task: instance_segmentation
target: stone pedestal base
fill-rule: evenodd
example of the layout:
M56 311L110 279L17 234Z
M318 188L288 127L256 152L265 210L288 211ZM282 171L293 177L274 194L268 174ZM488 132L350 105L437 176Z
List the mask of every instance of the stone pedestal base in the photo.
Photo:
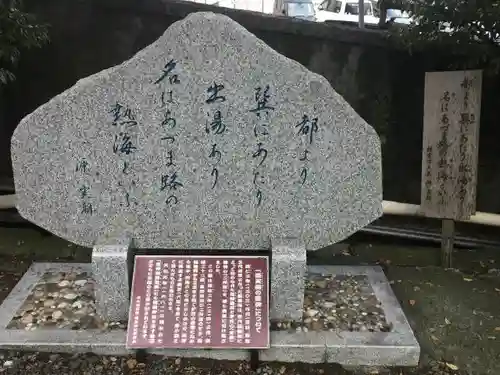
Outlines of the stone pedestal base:
M314 274L335 275L363 275L367 278L377 299L381 304L386 320L393 327L390 332L311 331L307 332L271 331L271 348L259 350L260 361L298 362L311 363L337 363L343 366L417 366L419 359L420 349L406 318L381 268L370 266L308 266L308 272ZM90 273L91 264L57 263L34 263L0 306L0 349L7 350L39 351L61 353L86 353L90 352L103 355L129 355L134 352L126 348L126 331L121 329L103 331L99 329L93 330L74 330L63 328L48 327L31 331L23 329L7 329L9 323L46 273L70 272L83 272ZM250 352L245 350L204 349L156 349L147 352L171 357L204 358L232 360L250 360ZM120 296L111 299L116 302Z
M129 305L129 280L127 259L130 245L130 241L123 241L122 244L108 245L95 245L92 252L92 275L96 283L95 289L96 305L96 312L102 318L108 321L125 321L128 319Z
M305 287L305 278L307 270L306 255L306 250L305 246L299 239L291 238L283 238L279 239L271 239L271 276L270 274L271 286L270 290L271 294L270 319L285 319L298 320L302 319Z

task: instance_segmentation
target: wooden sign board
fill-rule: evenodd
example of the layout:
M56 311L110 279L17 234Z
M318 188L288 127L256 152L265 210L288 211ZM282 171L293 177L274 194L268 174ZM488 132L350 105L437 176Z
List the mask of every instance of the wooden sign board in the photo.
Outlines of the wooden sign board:
M471 71L432 72L426 73L425 82L424 117L422 172L421 201L421 211L425 216L446 219L460 220L467 219L476 212L476 194L479 130L481 101L482 71Z
M263 349L270 347L268 268L268 258L264 256L206 256L157 256L137 255L135 259L126 347L132 349L150 348L231 349Z

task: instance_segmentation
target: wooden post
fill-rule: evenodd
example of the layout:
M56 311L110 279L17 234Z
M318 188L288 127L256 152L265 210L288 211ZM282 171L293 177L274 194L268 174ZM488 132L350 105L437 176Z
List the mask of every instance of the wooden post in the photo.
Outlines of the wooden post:
M441 266L447 268L452 268L452 259L454 243L455 231L455 224L454 220L450 219L442 219L442 232L441 255Z
M425 83L423 147L421 197L421 212L424 216L442 219L442 266L451 267L452 261L454 230L454 221L466 220L476 213L477 161L478 155L482 76L482 71L426 72Z
M359 28L364 28L364 1L366 0L358 0L359 20Z

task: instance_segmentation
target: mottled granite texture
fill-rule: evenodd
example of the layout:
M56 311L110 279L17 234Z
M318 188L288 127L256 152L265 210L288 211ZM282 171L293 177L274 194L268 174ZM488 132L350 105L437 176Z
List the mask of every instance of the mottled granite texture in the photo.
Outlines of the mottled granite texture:
M302 319L304 301L305 285L305 279L307 268L306 250L305 246L299 239L287 238L271 239L271 257L272 261L271 270L271 286L270 291L271 295L270 316L271 319L287 319L298 320Z
M376 133L329 84L327 80L275 51L227 16L205 12L192 14L170 26L163 36L124 63L83 79L24 118L15 130L12 140L12 157L18 210L23 217L59 236L83 246L92 247L98 239L125 234L134 239L136 248L269 249L269 237L297 237L303 240L308 250L315 250L344 239L382 214L382 181L380 141Z
M91 266L92 272L92 276L96 282L95 287L96 309L97 314L103 318L110 321L119 321L128 320L129 308L129 276L127 259L129 247L126 243L119 245L102 245L94 246L92 253L92 262Z

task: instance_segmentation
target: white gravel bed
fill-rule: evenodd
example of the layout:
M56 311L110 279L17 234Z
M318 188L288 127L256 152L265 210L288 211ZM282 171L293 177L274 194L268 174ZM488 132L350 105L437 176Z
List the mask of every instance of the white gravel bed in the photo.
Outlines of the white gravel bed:
M33 290L7 327L9 329L22 329L26 330L47 329L70 329L74 330L97 329L105 330L110 329L126 329L126 322L105 322L96 315L95 302L94 282L87 273L74 273L46 273L37 284Z
M391 331L391 326L387 323L383 310L365 276L339 276L311 274L307 276L304 304L304 312L302 321L271 321L271 330L316 331L324 330L357 331ZM98 329L104 330L115 329L126 329L127 322L105 322L97 316L95 306L94 281L87 273L48 273L43 276L9 324L7 328L28 330L45 329L70 329L75 330Z

